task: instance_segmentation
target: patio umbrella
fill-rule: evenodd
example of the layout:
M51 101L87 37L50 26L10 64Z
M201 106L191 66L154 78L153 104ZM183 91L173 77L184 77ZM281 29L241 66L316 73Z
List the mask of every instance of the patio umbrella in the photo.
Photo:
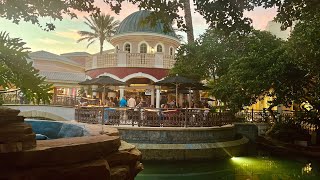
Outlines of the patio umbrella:
M89 80L84 81L79 83L81 85L99 85L103 86L103 91L105 95L106 90L106 86L112 86L125 85L125 83L121 81L115 79L108 76L100 76L100 77ZM103 99L103 104L104 102L104 97Z
M178 88L180 85L191 86L194 84L198 83L198 82L191 79L185 78L187 77L179 76L177 73L176 76L167 77L164 79L153 84L156 84L154 85L171 86L175 86L176 94L176 106L178 106Z
M100 87L92 91L97 92L117 92L113 90L112 90L107 87L103 88L104 87Z
M86 80L77 84L82 85L92 85L89 83L91 83L93 79L89 80L90 79L86 79Z

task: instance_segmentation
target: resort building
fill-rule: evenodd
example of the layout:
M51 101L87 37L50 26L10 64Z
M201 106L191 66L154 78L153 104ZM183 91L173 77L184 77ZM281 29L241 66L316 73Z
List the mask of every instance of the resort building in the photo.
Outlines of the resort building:
M172 68L175 62L174 56L176 49L180 46L180 42L173 30L172 32L164 33L163 26L160 22L153 28L148 24L141 23L151 12L143 10L133 13L124 19L119 26L117 31L113 37L108 41L116 48L92 55L82 52L77 52L58 55L43 51L34 52L30 54L31 61L36 69L40 70L40 74L46 77L48 82L54 84L54 96L76 96L81 86L77 84L87 79L96 78L100 76L108 76L123 82L126 82L127 86L113 87L116 92L110 92L107 96L118 97L143 94L147 99L151 106L160 107L160 88L151 84L167 76L169 69ZM97 86L92 86L93 96L98 97L102 97L106 95L96 92Z

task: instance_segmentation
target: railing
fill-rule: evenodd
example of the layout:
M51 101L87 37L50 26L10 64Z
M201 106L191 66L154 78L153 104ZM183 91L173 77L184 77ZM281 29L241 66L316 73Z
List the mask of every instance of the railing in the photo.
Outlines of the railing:
M127 56L127 67L153 67L155 64L155 56L154 54L138 53L127 53L126 58Z
M130 125L134 126L155 127L207 127L220 126L233 123L235 119L233 115L229 113L214 113L207 111L196 109L172 109L168 110L160 109L138 109L116 108L112 109L108 108L103 109L102 107L81 107L76 109L75 113L75 117L77 121L85 123L92 123L96 124L100 123L118 126L119 125Z
M174 56L172 55L164 55L163 66L165 69L170 69L174 66L175 62Z
M124 53L120 54L115 53L117 54L105 54L87 57L85 65L85 70L88 70L98 68L119 67L137 67L156 68L160 68L169 69L173 67L175 62L174 57L175 56L169 55L164 55L164 54L157 57L158 58L160 58L160 62L156 62L156 55L152 53Z
M72 107L78 104L79 104L80 98L81 97L71 96L53 96L50 103L48 104L46 104L42 102L38 103L41 105L52 105L65 106ZM4 93L2 94L1 95L1 99L0 101L4 104L13 104L18 105L16 104L23 105L39 105L27 100L26 98L15 93Z
M102 54L104 55L99 55L97 58L97 67L113 67L117 66L117 63L116 54Z
M250 110L251 111L240 112L236 113L236 117L239 118L243 119L244 121L255 122L270 122L273 120L271 115L270 112L266 111L262 111ZM281 114L281 118L284 119L291 119L296 115L294 114L298 113L300 112L288 111L282 111ZM273 111L273 113L277 119L280 115L277 111Z

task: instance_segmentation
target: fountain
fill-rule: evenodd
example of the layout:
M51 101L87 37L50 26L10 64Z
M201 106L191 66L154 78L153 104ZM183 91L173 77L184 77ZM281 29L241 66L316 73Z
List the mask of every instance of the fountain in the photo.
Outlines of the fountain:
M18 116L19 110L14 110L6 108L0 108L0 124L2 128L0 130L0 160L2 167L0 170L0 179L93 179L132 179L144 168L140 162L141 158L141 152L135 146L120 140L117 130L113 128L104 128L104 134L99 134L100 128L94 125L84 126L87 136L62 138L40 141L36 141L35 134L32 130L31 125L24 122L24 117ZM71 127L68 123L64 127Z

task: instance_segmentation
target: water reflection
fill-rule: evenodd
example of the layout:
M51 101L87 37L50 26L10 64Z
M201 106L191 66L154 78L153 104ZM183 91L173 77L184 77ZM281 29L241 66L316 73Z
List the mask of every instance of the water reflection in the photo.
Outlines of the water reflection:
M183 180L190 179L190 180L199 179L203 180L210 179L245 179L255 180L273 179L277 180L284 179L282 180L309 179L320 179L318 168L319 167L319 163L315 161L308 161L302 158L298 159L291 159L279 157L276 158L272 157L265 156L261 157L234 157L228 160L204 161L174 161L170 162L156 161L150 161L144 162L145 170L138 175L137 179L163 179L167 180L172 179L176 180L183 179Z
M302 169L302 175L306 174L307 175L311 174L312 168L311 163L307 163Z

